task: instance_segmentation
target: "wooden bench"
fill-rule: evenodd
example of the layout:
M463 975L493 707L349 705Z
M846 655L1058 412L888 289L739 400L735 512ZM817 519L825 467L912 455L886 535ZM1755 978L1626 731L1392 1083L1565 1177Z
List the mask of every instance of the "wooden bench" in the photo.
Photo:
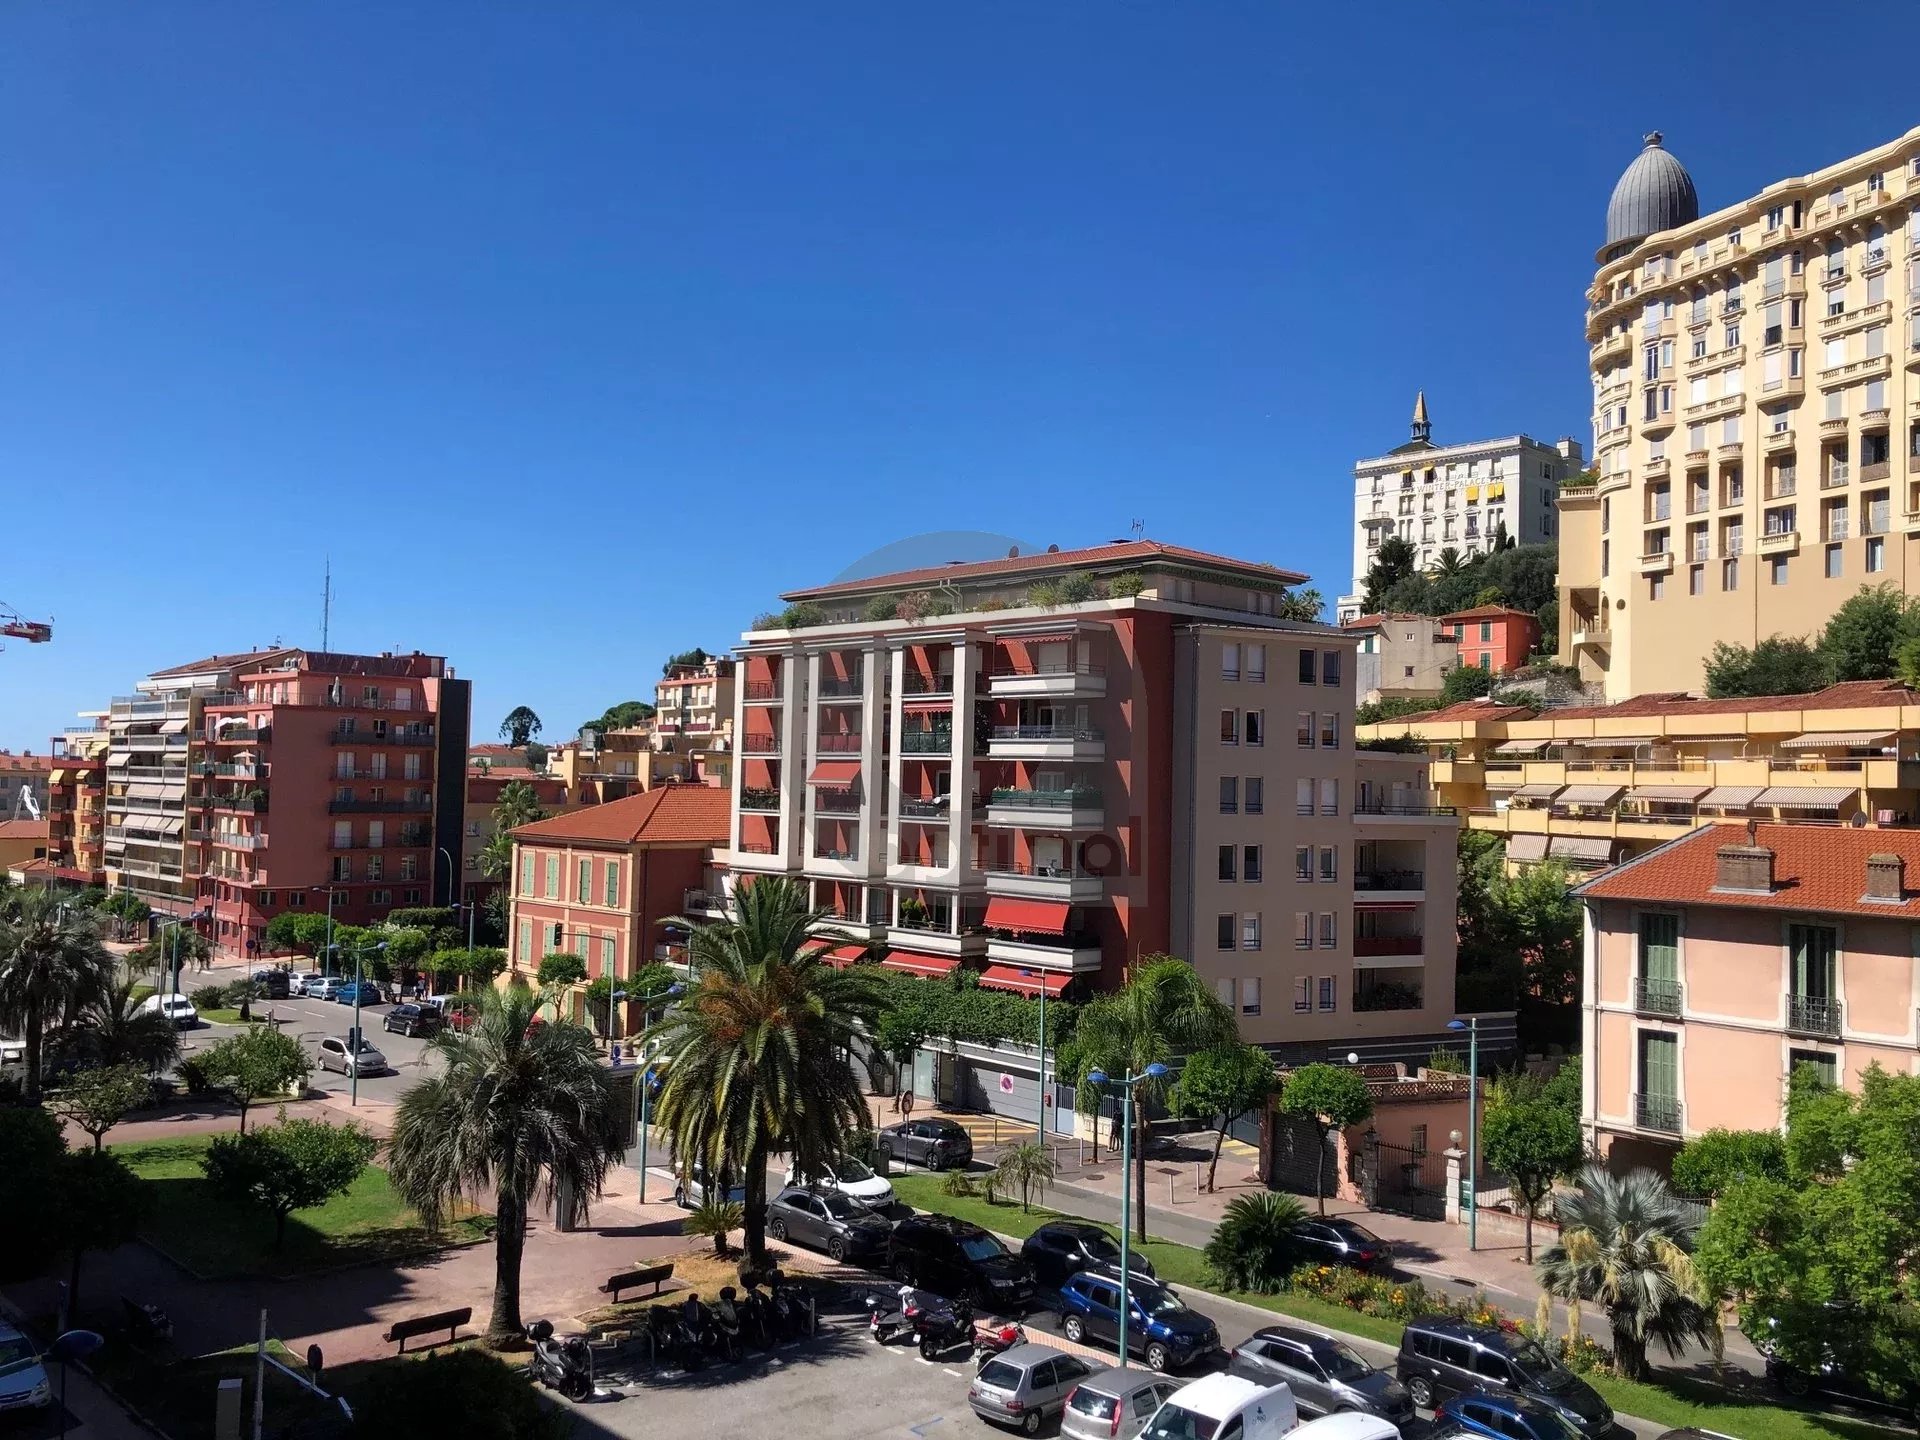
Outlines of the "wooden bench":
M461 1308L393 1322L384 1335L386 1343L397 1343L404 1354L406 1340L446 1330L449 1343L456 1338L456 1330L472 1321L472 1307Z
M674 1275L674 1264L662 1263L612 1275L599 1288L599 1292L609 1296L618 1304L621 1291L651 1285L653 1296L659 1296L666 1282Z

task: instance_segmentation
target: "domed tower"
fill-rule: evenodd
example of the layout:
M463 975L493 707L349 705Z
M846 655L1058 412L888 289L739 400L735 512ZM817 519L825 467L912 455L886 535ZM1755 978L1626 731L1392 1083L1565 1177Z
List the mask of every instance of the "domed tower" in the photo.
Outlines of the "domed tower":
M1663 147L1661 132L1647 133L1644 148L1623 173L1612 191L1607 212L1605 246L1609 255L1620 254L1645 237L1690 223L1699 217L1699 203L1695 185L1685 167Z

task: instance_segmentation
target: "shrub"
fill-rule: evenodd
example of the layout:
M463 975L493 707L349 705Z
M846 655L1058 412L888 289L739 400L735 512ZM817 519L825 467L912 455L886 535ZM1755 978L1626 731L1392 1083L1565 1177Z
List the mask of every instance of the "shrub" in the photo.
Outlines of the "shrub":
M1787 1180L1786 1143L1777 1131L1737 1131L1715 1128L1683 1146L1672 1162L1672 1178L1676 1190L1689 1196L1717 1198L1734 1182L1748 1178L1782 1181Z
M1272 1191L1238 1196L1229 1205L1203 1253L1209 1269L1227 1288L1271 1294L1284 1288L1300 1257L1297 1235L1306 1213L1294 1197Z
M1025 600L1029 606L1047 609L1055 608L1062 603L1064 598L1061 583L1050 580L1036 581L1029 589Z
M414 1440L446 1430L449 1416L459 1415L462 1440L562 1440L573 1431L570 1413L544 1404L522 1373L482 1349L446 1351L402 1364L373 1366L355 1402L355 1419L348 1433L350 1440Z
M730 1232L744 1226L744 1207L738 1202L716 1198L707 1200L693 1210L683 1222L683 1233L691 1236L712 1238L716 1256L725 1257L729 1252L727 1237Z
M189 1096L198 1096L206 1094L211 1089L212 1079L203 1060L199 1058L190 1058L181 1062L176 1068Z
M216 985L198 986L190 992L188 998L197 1010L210 1010L226 1008L228 987Z
M1066 577L1060 584L1059 588L1062 602L1072 604L1083 603L1096 598L1097 588L1094 578L1084 573L1077 572Z
M241 980L232 983L225 988L226 1003L228 1007L236 1008L260 997L260 989L250 980Z
M1143 575L1137 571L1127 571L1110 577L1106 583L1109 595L1122 598L1137 596L1146 587Z
M1001 1155L992 1172L992 1187L1010 1197L1018 1191L1023 1211L1028 1209L1034 1197L1044 1198L1047 1186L1056 1176L1056 1167L1051 1153L1044 1144L1035 1139L1010 1147Z
M1467 1063L1464 1057L1457 1051L1443 1045L1435 1047L1426 1060L1425 1066L1428 1070L1445 1074L1467 1074Z
M883 622L896 618L898 607L898 598L891 595L879 595L871 598L866 604L863 611L865 620L876 622Z
M820 606L812 602L803 601L788 605L780 614L775 623L780 627L790 630L816 627L826 623L826 614Z
M973 1180L964 1169L954 1168L945 1172L941 1188L943 1194L951 1197L962 1198L975 1196L978 1192Z

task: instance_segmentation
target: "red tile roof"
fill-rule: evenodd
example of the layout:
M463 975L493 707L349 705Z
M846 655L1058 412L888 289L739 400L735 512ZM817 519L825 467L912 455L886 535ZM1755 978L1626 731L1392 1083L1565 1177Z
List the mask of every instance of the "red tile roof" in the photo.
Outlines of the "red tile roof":
M484 758L495 759L511 756L524 763L524 748L507 744L493 743L479 743L468 746L468 754L470 758Z
M71 763L85 763L65 761L46 754L18 754L0 751L0 771L21 772L44 772Z
M1396 716L1377 722L1383 725L1420 724L1431 722L1513 720L1533 719L1538 712L1529 707L1500 705L1483 699L1474 699L1458 702L1438 709Z
M50 833L50 822L46 819L35 820L27 819L0 820L0 840L46 840Z
M1837 827L1814 824L1757 824L1754 843L1774 851L1775 889L1769 894L1718 891L1714 888L1717 870L1716 852L1722 845L1746 843L1745 822L1709 824L1604 874L1578 889L1585 898L1667 904L1689 904L1828 914L1906 918L1920 917L1920 830ZM1864 901L1867 857L1879 853L1897 854L1906 862L1906 901Z
M266 665L301 653L298 649L287 647L271 647L266 649L214 656L152 672L154 676L169 676Z
M1358 616L1343 623L1343 628L1372 628L1389 621L1433 621L1435 617L1413 612L1378 612Z
M665 785L650 791L522 826L512 832L517 840L577 840L624 844L671 843L725 843L730 833L731 791L705 785Z
M1444 621L1490 619L1514 616L1522 617L1537 622L1539 618L1531 612L1495 604L1486 604L1443 615L1437 618Z
M909 570L784 592L782 599L793 600L956 581L984 579L1083 566L1164 561L1238 573L1285 585L1302 584L1308 576L1267 565L1143 539L1054 552L1041 552L977 562L964 562Z

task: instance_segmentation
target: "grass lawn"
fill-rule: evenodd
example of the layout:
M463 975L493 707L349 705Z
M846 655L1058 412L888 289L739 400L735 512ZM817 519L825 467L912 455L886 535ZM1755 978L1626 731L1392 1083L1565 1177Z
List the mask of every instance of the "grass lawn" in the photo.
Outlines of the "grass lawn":
M214 1136L201 1136L111 1146L112 1151L155 1186L155 1208L142 1233L149 1241L202 1277L283 1276L389 1259L482 1240L491 1235L492 1217L478 1214L462 1216L438 1235L428 1233L396 1196L385 1170L369 1166L348 1192L315 1209L295 1212L289 1217L283 1248L273 1249L273 1218L262 1210L234 1204L211 1190L199 1164Z
M221 1007L219 1008L199 1009L197 1013L201 1020L210 1024L239 1025L243 1023L238 1009L234 1007ZM263 1020L256 1016L251 1016L246 1023L255 1024L263 1024Z
M1783 1400L1760 1385L1742 1393L1684 1376L1661 1377L1657 1383L1641 1383L1593 1374L1588 1379L1617 1411L1673 1428L1698 1427L1747 1440L1885 1440L1889 1430L1864 1421L1814 1414L1783 1407ZM1150 1259L1158 1275L1173 1283L1203 1289L1279 1314L1397 1346L1403 1329L1398 1322L1366 1315L1310 1297L1220 1291L1207 1284L1203 1259L1198 1249L1160 1239L1135 1246ZM1022 1238L1061 1214L1038 1206L1026 1212L1016 1203L990 1202L981 1197L952 1197L942 1193L943 1177L921 1174L896 1174L889 1178L900 1198L914 1208L952 1215L1001 1234Z
M157 992L152 984L144 983L137 983L131 989L129 993L131 1003L137 1003L151 996Z

